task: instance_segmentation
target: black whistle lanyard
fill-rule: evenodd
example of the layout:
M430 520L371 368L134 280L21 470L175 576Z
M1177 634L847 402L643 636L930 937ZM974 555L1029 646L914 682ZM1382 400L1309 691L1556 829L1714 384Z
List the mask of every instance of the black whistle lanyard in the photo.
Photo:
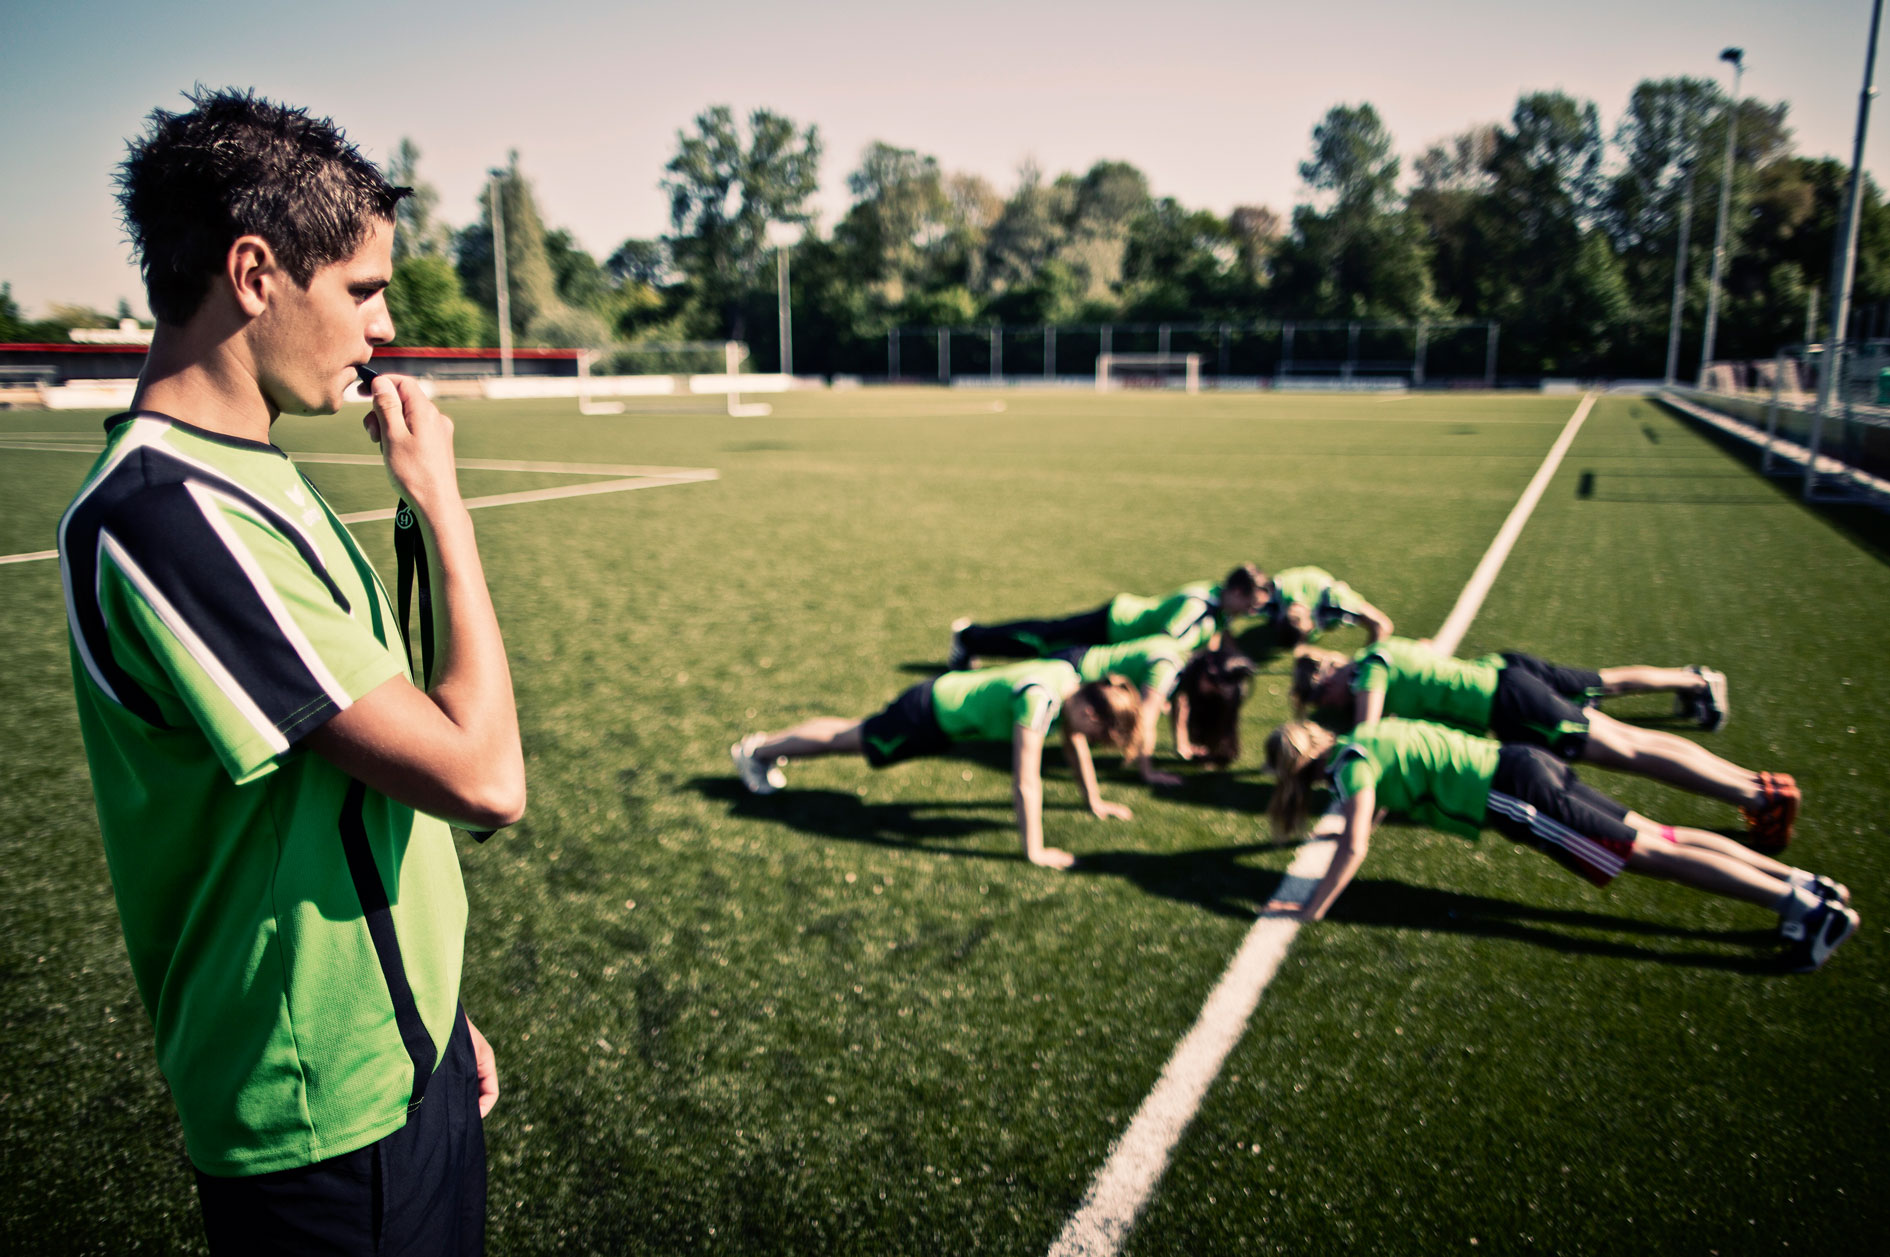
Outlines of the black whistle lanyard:
M410 610L417 594L422 690L430 688L435 652L431 585L425 545L415 512L403 497L396 507L394 541L397 565L398 624L410 671L412 667L412 638L409 631ZM370 388L378 373L358 364L355 369L365 390ZM467 830L476 841L483 842L496 831Z

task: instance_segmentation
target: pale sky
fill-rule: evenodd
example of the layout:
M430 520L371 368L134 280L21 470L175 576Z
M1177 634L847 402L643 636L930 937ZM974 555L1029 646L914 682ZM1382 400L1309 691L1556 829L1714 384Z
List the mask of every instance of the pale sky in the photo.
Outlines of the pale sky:
M658 235L669 225L658 182L681 129L709 104L770 108L819 127L825 144L819 207L829 228L848 204L844 178L873 139L918 149L1009 191L1027 158L1052 174L1114 157L1144 169L1156 194L1222 213L1243 202L1291 210L1313 125L1333 103L1373 102L1406 158L1471 124L1507 118L1520 92L1555 88L1596 102L1610 134L1638 80L1687 74L1730 77L1717 55L1728 44L1746 48L1745 93L1790 104L1797 152L1849 160L1872 0L1586 0L1553 6L1512 0L1355 0L1343 6L1207 0L888 4L546 0L541 4L242 0L0 0L0 275L31 314L56 301L146 310L111 199L110 172L152 106L175 107L190 84L244 86L332 117L377 161L412 136L448 223L470 222L485 171L517 147L549 225L566 227L600 260L626 237ZM1890 118L1877 110L1865 164L1882 184L1890 167Z

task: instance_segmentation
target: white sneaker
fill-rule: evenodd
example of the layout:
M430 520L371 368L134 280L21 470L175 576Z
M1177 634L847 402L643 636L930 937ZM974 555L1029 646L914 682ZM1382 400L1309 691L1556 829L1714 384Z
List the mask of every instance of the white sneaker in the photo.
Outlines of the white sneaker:
M765 766L752 752L763 740L763 735L751 734L731 746L730 754L742 783L752 794L771 794L787 785L785 775L778 761Z
M1834 951L1854 933L1860 923L1859 915L1847 905L1827 901L1804 919L1804 937L1789 950L1787 964L1794 972L1809 972L1820 968Z
M1693 669L1706 684L1706 694L1695 699L1695 715L1701 727L1710 732L1715 732L1723 728L1730 718L1729 688L1726 676L1722 672L1696 665Z
M970 663L970 657L961 641L961 631L972 624L971 619L961 617L952 623L949 649L947 659L947 669L952 672L966 669Z

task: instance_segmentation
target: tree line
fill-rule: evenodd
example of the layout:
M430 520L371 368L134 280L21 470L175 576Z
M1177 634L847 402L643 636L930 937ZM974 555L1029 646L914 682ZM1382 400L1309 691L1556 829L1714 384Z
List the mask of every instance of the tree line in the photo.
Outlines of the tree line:
M1736 118L1728 249L1716 357L1760 358L1786 343L1821 337L1831 253L1848 171L1840 161L1794 154L1785 103L1728 99L1711 79L1671 78L1639 83L1612 135L1604 134L1596 104L1558 92L1524 93L1509 116L1431 144L1407 167L1371 103L1334 105L1319 122L1299 171L1307 196L1286 215L1248 204L1223 215L1155 195L1144 172L1119 160L1053 176L1026 163L1007 195L979 175L945 170L934 157L882 141L869 144L846 181L852 203L829 231L813 222L822 135L764 107L739 120L728 106L709 107L681 131L660 183L670 205L669 233L625 240L601 262L546 220L516 152L491 182L468 226L445 224L412 140L401 141L387 174L415 191L399 208L390 296L402 344L496 344L493 206L502 214L513 334L518 345L587 346L733 338L749 341L764 368L777 360L773 231L804 230L790 257L796 367L804 372L884 373L888 329L906 327L1317 319L1498 321L1501 375L1654 377L1663 371L1679 240L1688 237L1681 374L1698 364L1729 118ZM1854 300L1865 310L1890 299L1890 209L1866 179ZM27 325L0 297L0 337Z

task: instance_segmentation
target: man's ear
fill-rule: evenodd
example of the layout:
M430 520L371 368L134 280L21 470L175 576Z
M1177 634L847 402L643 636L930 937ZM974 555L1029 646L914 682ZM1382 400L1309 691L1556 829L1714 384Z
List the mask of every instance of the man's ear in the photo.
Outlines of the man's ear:
M226 256L226 281L239 307L247 317L256 318L265 311L281 275L278 262L271 246L258 235L243 235L232 243Z

